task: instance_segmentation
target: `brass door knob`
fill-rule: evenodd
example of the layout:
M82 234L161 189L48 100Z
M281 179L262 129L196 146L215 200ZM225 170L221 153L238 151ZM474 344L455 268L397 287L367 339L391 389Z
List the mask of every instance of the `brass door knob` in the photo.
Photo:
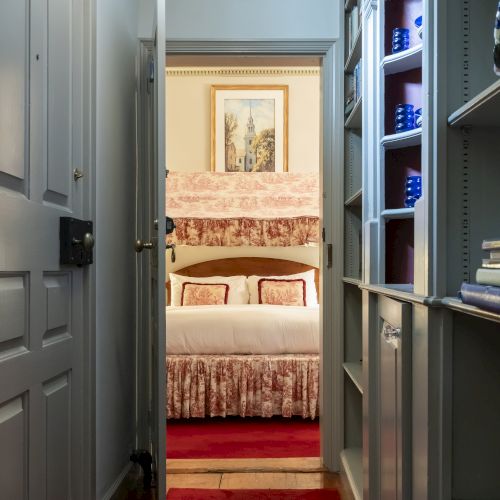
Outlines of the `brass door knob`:
M152 242L146 242L139 239L140 240L136 240L135 245L135 249L137 253L139 253L143 251L145 249L150 250L154 248L154 243Z
M92 233L85 233L82 239L73 238L72 243L74 246L81 245L86 252L90 252L93 248L95 244L95 239Z
M82 242L83 247L87 252L92 250L95 244L95 239L92 233L85 233L83 239L83 244Z

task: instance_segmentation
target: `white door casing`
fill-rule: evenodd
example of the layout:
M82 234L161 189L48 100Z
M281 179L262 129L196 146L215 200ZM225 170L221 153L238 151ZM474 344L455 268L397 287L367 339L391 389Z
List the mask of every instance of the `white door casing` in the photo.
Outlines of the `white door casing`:
M0 330L0 489L2 498L10 499L51 500L84 499L83 488L88 488L85 477L88 441L83 439L84 413L84 286L85 268L59 265L59 218L63 216L82 218L87 177L74 181L73 169L87 170L84 165L82 86L83 73L85 5L82 0L2 0L0 5Z

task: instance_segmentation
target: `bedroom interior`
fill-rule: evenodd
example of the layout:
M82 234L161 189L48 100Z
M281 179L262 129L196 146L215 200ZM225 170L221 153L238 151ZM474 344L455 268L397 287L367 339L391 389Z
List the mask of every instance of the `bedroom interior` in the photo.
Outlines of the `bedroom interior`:
M166 81L166 135L167 149L166 212L177 227L167 238L166 264L167 320L167 471L182 469L184 459L320 458L319 404L320 328L320 194L321 69L318 57L283 57L167 56ZM266 149L259 150L259 138L272 128L272 162L265 164ZM227 130L230 113L235 119L234 133ZM225 142L218 148L217 131Z

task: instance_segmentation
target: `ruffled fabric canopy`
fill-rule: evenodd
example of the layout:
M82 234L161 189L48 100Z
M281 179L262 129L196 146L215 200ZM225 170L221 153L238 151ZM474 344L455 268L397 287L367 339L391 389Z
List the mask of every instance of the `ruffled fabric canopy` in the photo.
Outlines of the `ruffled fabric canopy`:
M174 219L177 227L175 232L169 238L169 242L179 245L200 246L299 246L319 243L319 176L309 173L298 174L284 173L221 173L203 172L189 173L171 172L167 178L166 205L166 214Z

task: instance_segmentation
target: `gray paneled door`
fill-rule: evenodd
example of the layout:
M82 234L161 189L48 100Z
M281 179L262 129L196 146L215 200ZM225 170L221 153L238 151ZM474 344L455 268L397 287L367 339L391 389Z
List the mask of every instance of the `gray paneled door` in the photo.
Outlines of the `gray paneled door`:
M82 498L83 451L86 444L82 443L83 403L82 357L83 353L83 272L80 268L59 266L59 217L64 216L82 217L83 190L88 182L87 177L74 182L73 168L82 169L82 52L83 0L1 0L0 5L0 497L5 499L56 500Z

